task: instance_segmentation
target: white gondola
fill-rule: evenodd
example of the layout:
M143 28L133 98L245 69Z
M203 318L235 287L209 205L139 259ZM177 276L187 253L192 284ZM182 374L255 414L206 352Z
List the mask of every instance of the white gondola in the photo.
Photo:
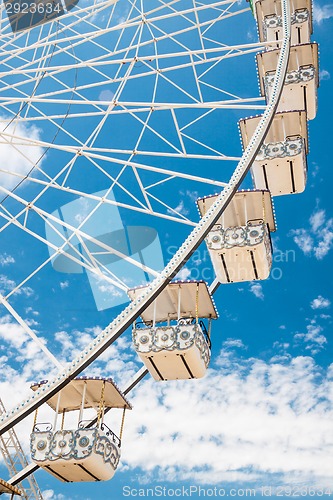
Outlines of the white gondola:
M274 48L278 48L283 38L282 23L282 9L280 0L257 0L254 5L254 12L257 22L260 41L267 42L273 42L267 47ZM312 9L311 0L293 0L290 2L291 12L291 44L293 45L309 43L312 30Z
M151 305L147 307L141 315L143 323L136 323L133 328L133 341L135 349L139 356L155 380L168 380L200 378L204 376L210 360L210 321L218 317L212 297L204 281L176 281L169 284L160 294ZM139 287L128 291L129 297L134 300L142 294L146 287ZM209 318L208 332L202 318Z
M272 251L269 233L276 230L274 213L271 196L269 190L238 191L222 215L208 235L206 241L217 279L222 283L240 282L266 279L269 275L272 262ZM197 200L198 207L202 217L216 200L217 195L205 197Z
M12 499L15 495L19 496L22 496L22 492L15 486L11 484L0 478L0 495L4 493L12 495L11 496Z
M306 110L308 120L314 119L316 115L317 105L317 88L319 83L318 72L318 45L314 43L294 46L290 48L290 54L285 82L281 98L279 102L278 111ZM273 87L273 83L274 79L280 51L276 49L257 54L257 61L260 83L261 94L269 101Z
M58 393L49 399L46 403L55 411L53 424L38 423L36 412L34 426L30 438L31 458L36 464L62 481L69 482L94 481L108 480L112 478L119 462L121 447L121 441L125 410L132 407L111 379L81 377L73 380ZM122 408L124 413L121 425L120 436L118 437L110 430L104 422L105 408ZM95 408L97 415L92 425L90 420L83 420L83 413L86 408ZM68 427L65 426L65 417L68 412L77 412L77 423ZM31 387L35 391L48 381L43 381ZM58 418L61 413L63 418Z
M306 155L308 152L308 136L306 115L305 111L291 111L293 112L280 113L276 114L269 129L262 146L251 167L251 173L255 189L266 189L270 191L273 196L300 193L304 191L307 177L307 166ZM246 148L262 116L257 116L240 120L239 125L244 149Z

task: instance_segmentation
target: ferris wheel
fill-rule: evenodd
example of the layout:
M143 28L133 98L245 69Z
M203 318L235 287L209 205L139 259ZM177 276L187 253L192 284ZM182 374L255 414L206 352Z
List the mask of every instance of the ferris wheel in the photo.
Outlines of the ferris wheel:
M63 2L18 3L14 1L3 3L1 24L0 155L1 235L7 263L23 261L12 279L6 279L0 299L4 309L60 373L32 386L34 393L1 417L1 432L7 431L47 401L56 415L52 428L41 428L35 420L32 436L33 461L63 481L109 480L119 463L121 440L105 425L104 414L111 408L131 409L126 396L148 371L157 380L197 378L204 375L210 360L211 322L218 317L212 296L219 283L259 280L268 278L272 260L270 234L276 227L272 196L301 193L306 186L307 120L315 117L318 80L318 47L311 41L311 5L307 0L283 1L260 0L251 5L258 29L259 42L249 29L249 20L256 26L248 5L233 1L201 2L186 0ZM64 367L52 349L52 329L47 330L48 348L24 314L36 288L51 318L63 293L74 282L67 318L86 307L87 289L95 311L123 310ZM109 377L77 377L129 328L133 328L133 344L144 366L126 388L119 389ZM201 244L206 245L213 265L208 285L184 267ZM71 411L79 413L75 438L59 422L58 415ZM81 456L68 462L65 474L61 457L70 440L80 443ZM108 456L97 453L88 460L87 443L95 439L95 450L108 447ZM88 408L98 408L94 424L84 424L83 413ZM45 458L50 448L57 449L57 461L51 463ZM260 94L253 92L258 67ZM54 293L51 304L45 297L51 288ZM246 176L251 166L252 182ZM238 137L238 125L244 154Z

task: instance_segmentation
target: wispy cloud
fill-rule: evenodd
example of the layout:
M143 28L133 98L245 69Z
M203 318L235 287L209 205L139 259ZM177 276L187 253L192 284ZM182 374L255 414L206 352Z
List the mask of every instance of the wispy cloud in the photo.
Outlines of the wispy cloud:
M323 334L323 327L317 324L314 318L306 327L306 333L296 333L294 336L297 345L298 341L303 341L305 344L305 349L310 351L313 356L322 350L327 342L327 338Z
M258 298L262 300L264 300L264 295L262 287L263 286L259 283L251 283L249 286L251 293L252 293Z
M15 281L4 275L0 275L0 293L4 295L5 293L13 290L16 286L16 285ZM34 290L30 287L28 286L24 286L17 289L15 293L16 294L18 295L22 294L28 297L30 297L34 294Z
M313 19L315 23L320 24L322 23L322 21L330 18L333 17L333 5L331 4L326 4L322 6L321 6L316 3L313 6Z
M188 207L186 206L185 201L186 200L187 201L189 206L194 206L195 202L199 196L197 191L192 191L188 190L182 191L183 190L179 191L179 198L180 200L178 204L175 208L170 209L166 210L172 215L175 215L175 211L176 212L184 216L188 215L190 211Z
M191 270L189 268L185 267L178 272L176 279L183 280L189 279L191 275Z
M310 223L312 232L317 232L320 227L325 223L325 211L323 210L317 210L311 215L310 219Z
M241 339L237 339L229 338L227 340L223 342L223 347L227 349L232 348L237 348L246 349L246 347Z
M0 256L0 265L3 267L13 263L15 263L15 261L14 257L5 253L1 255Z
M49 490L45 490L42 492L42 496L44 500L65 500L66 498L63 494L57 494L51 489L47 489ZM68 497L67 498L67 500L69 500Z
M172 209L167 209L167 212L172 215L175 215L175 212L181 214L185 216L189 214L189 210L185 207L184 201L185 200L181 199L176 207Z
M98 362L94 366L89 368L89 375L96 376L110 376L116 380L121 386L134 375L135 371L142 365L137 355L132 348L131 339L122 336L105 351L99 358ZM81 349L85 348L101 331L99 325L91 328L87 328L83 330L75 330L69 331L61 330L55 333L54 337L57 343L58 356L64 363L67 359L71 359L78 355Z
M327 70L323 69L321 71L320 69L319 75L320 81L329 80L331 77L330 73Z
M333 218L327 218L325 210L317 208L310 217L309 222L309 227L293 230L289 233L293 238L295 242L305 255L314 255L319 260L323 259L329 252L333 245Z

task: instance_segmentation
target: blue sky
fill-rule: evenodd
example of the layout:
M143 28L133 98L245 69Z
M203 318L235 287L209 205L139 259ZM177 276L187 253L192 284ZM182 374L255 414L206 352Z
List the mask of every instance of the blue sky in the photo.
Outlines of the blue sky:
M112 482L64 485L42 470L35 476L47 499L123 499L124 488L185 487L254 488L258 496L262 486L279 487L303 487L328 488L332 486L332 376L332 271L333 219L330 182L332 178L329 142L332 109L331 90L333 74L331 38L333 18L332 5L321 2L314 6L314 40L320 44L320 81L317 118L309 123L310 153L308 157L308 184L304 194L274 198L278 230L273 236L274 256L271 278L263 282L221 285L214 297L220 316L213 326L212 362L206 378L198 381L155 383L147 377L129 396L134 408L127 418L120 467ZM98 309L87 273L60 273L49 263L11 297L9 301L63 364L69 361L122 310L122 304L111 307L118 299L113 285L97 280L94 286L107 297L106 306ZM1 397L8 409L24 397L31 382L57 372L23 330L3 307L0 319ZM50 256L47 245L11 225L1 233L0 270L0 289L5 295ZM127 226L146 226L155 229L162 251L154 264L148 255L146 265L158 267L163 259L165 264L192 227L121 208L117 214L112 208L96 218L105 221L105 227L85 227L96 237L114 230L116 216ZM237 120L247 114L246 110L214 112L203 121L189 127L189 135L230 156L241 156ZM258 89L254 54L248 54L241 67L235 57L211 70L209 83L245 97L258 97ZM130 332L126 332L86 373L112 376L120 387L124 387L141 365L131 346ZM111 115L99 133L94 146L121 150L108 155L126 161L143 125L128 115ZM156 187L152 193L182 215L194 221L198 220L195 198L218 191L211 186L179 179ZM133 161L226 181L236 163L211 161L194 158L190 161L141 153ZM109 188L110 181L84 157L71 171L68 182L71 188L92 194ZM252 14L224 21L223 43L255 43L257 34ZM214 277L206 246L202 245L180 273L183 278L205 278L210 283ZM133 102L148 100L153 90L153 79L142 77L129 81L120 99ZM86 69L64 71L60 78L71 87L114 77L113 70L105 66L102 77ZM80 201L76 195L50 189L39 201L39 207L51 214L68 203ZM33 121L22 125L19 134L51 143L57 128L53 124ZM176 145L177 137L169 112L159 111L148 121L154 131ZM35 173L35 179L45 179L44 172L53 175L72 158L71 154L50 149L41 165L43 172ZM98 122L98 117L66 119L64 129L85 141ZM189 103L190 99L165 81L159 81L156 101ZM147 129L138 147L143 151L173 151L172 147ZM81 90L86 99L109 101L117 90L113 83ZM185 70L171 73L171 80L189 93L195 94L193 82ZM17 172L26 173L28 168L0 144L4 163ZM103 55L103 48L87 44L74 50L79 58ZM40 189L38 185L26 182L15 192L25 200L32 199ZM45 220L34 213L29 216L30 228L45 238ZM144 278L125 267L116 267L122 278L131 286ZM24 449L28 450L28 429L32 422L31 418L16 427ZM129 172L123 178L133 195L142 198L133 174ZM45 113L66 113L68 105L38 104ZM204 154L208 149L184 137L189 153ZM120 166L101 159L98 165L115 176L120 172ZM58 88L55 80L43 79L38 89L39 94ZM177 113L181 127L195 118L197 111ZM221 93L206 86L204 100L221 100ZM56 144L74 144L74 140L62 131L55 138ZM115 187L113 195L124 203L129 203L130 195ZM160 181L160 174L143 173L142 178L147 184ZM40 145L29 149L31 161L36 161L44 150ZM115 410L109 417L110 426L118 431L120 417ZM70 55L59 54L50 64L65 64L72 60ZM114 22L120 22L127 9L126 2L121 1ZM6 199L5 208L16 213L20 204ZM196 45L189 34L185 34L181 42ZM6 176L3 181L9 189L16 185ZM161 42L161 51L173 50L170 44ZM0 463L0 476L8 478L5 466ZM183 20L176 19L172 28L182 27ZM79 215L92 208L82 204ZM211 38L219 35L217 28L212 28ZM145 72L142 65L132 72ZM27 116L38 116L32 108ZM250 187L250 179L246 179L243 187ZM147 119L148 111L139 116ZM150 51L143 49L142 57Z

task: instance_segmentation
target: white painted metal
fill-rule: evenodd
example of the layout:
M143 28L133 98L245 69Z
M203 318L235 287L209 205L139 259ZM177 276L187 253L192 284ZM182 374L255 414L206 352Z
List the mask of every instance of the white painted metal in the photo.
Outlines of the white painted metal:
M222 283L228 283L268 279L272 263L272 253L269 230L267 224L262 223L258 224L251 223L241 226L229 228L224 230L216 226L209 234L206 240L212 262L217 279Z
M194 321L179 320L178 324L167 326L158 325L154 328L133 328L133 341L136 351L150 373L156 381L166 380L189 379L201 378L205 375L210 359L210 350L208 340L203 333L202 326Z
M112 436L105 426L103 428L60 430L54 432L48 431L41 432L35 431L31 434L31 451L33 461L47 472L51 473L58 479L65 482L98 481L111 479L116 471L120 458L120 442Z
M305 111L298 110L300 111L281 112L276 114L268 131L263 144L285 141L288 137L301 137L305 140L306 148L306 153L308 153L308 132L307 119ZM251 137L260 121L261 115L253 116L239 120L239 123L243 148L245 149L250 141Z
M10 484L18 484L23 478L31 476L36 470L40 467L34 463L30 463L24 467L24 469L13 476L10 480ZM131 380L123 390L123 394L126 395L149 373L145 368L141 368L135 375L133 379ZM85 428L89 428L97 423L97 418L94 419L86 424ZM105 414L111 409L109 408L105 408ZM83 393L83 402L85 399Z
M306 115L306 111L291 111L293 112L277 113L274 119L263 144L251 168L251 172L255 189L269 189L273 196L288 194L300 193L304 191L307 177L307 166L306 155L308 151L308 136ZM239 122L243 146L245 148L248 143L250 137L260 120L260 116L244 119Z
M56 395L49 399L47 403L56 413L61 412L64 416L67 412L75 411L80 415L77 428L64 428L64 419L60 428L49 426L46 430L42 424L36 423L30 437L31 454L33 462L59 479L66 482L110 480L114 474L120 459L120 450L121 444L120 440L103 422L104 408L111 408L132 409L130 404L111 379L81 377L73 380ZM87 408L94 408L97 412L97 425L87 429L81 421L83 410ZM33 385L31 389L35 391L48 382L44 381Z
M282 17L281 2L278 0L257 0L254 5L254 9L257 21L259 37L261 41L271 42L267 48L278 48L282 37ZM291 45L310 43L310 36L312 32L312 9L311 0L291 0L291 14L292 18L291 33Z
M169 284L149 306L145 309L141 315L145 325L138 323L133 326L132 336L135 349L141 359L155 380L170 380L199 378L203 377L209 364L210 354L209 341L205 327L201 320L203 318L217 319L217 313L214 302L204 281L176 281ZM132 300L141 295L145 287L129 290L128 294Z
M141 316L145 324L151 324L155 318L155 322L163 322L169 320L176 320L182 318L196 318L196 307L198 307L198 316L201 318L217 318L217 313L214 302L205 281L175 281L168 284L166 288L162 291L152 304L151 304L142 312ZM141 295L148 287L139 287L128 291L129 297L134 300ZM197 294L197 286L198 288L198 304L196 304Z
M308 120L314 119L316 115L317 105L317 90L319 83L318 46L315 42L310 44L299 45L291 47L287 72L284 87L278 108L278 111L306 110ZM269 101L272 90L272 84L279 55L279 49L263 52L257 54L257 61L261 93Z
M255 161L251 169L252 177L254 185L257 189L269 189L273 196L302 193L305 189L307 177L307 165L304 141L297 139L293 141L287 141L282 144L283 148L288 149L290 145L298 148L289 156L270 158L265 157L260 161ZM271 149L278 149L281 143L273 143L269 145Z
M106 407L113 408L124 408L131 409L131 406L112 379L106 379L98 377L91 378L87 377L80 377L73 380L65 387L61 391L61 397L59 401L58 395L55 395L46 402L55 412L58 406L58 412L78 411L82 408L97 408L100 402L102 387L105 383L104 396L104 403ZM32 385L31 390L36 391L41 387L47 384L47 380L40 383Z
M24 452L21 446L15 430L13 428L0 437L0 451L5 464L11 477L21 473L28 467L28 461ZM33 474L29 474L25 488L19 480L14 484L18 484L19 488L17 488L4 480L0 479L0 492L6 492L10 487L14 487L10 493L20 491L23 498L27 500L42 500L42 495L37 482ZM3 402L0 397L0 414L5 413L5 407Z
M276 230L274 213L270 191L242 191L236 193L232 201L224 212L223 217L219 219L206 238L207 245L217 279L222 283L229 283L268 279L272 261L272 253L270 239L270 231ZM205 213L214 201L215 195L197 200L198 206L201 214Z
M217 220L216 224L221 226L224 229L240 226L244 226L250 222L264 220L266 221L272 233L276 230L276 224L273 203L270 192L267 190L243 190L236 192L231 202L225 210L222 217ZM219 195L212 195L207 197L199 198L197 203L201 216L204 216L216 201Z

